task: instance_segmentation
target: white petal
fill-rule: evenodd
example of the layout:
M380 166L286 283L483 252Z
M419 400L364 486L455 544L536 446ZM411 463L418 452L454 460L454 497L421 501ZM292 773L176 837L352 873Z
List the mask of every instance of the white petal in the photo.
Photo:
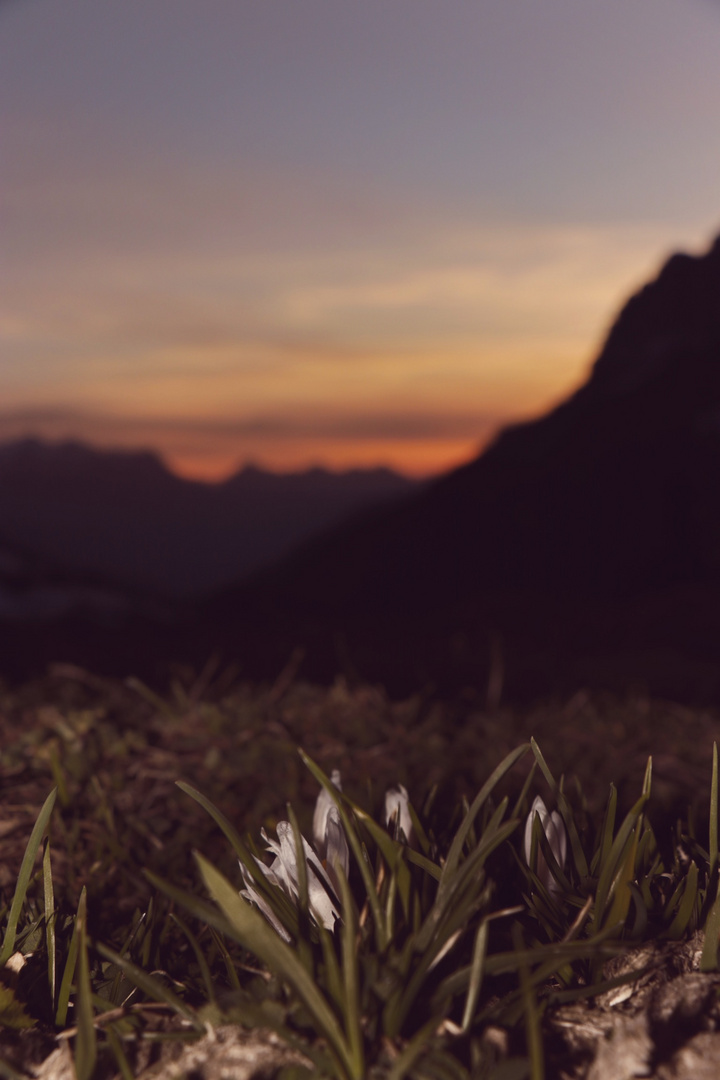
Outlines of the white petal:
M349 878L349 848L337 807L332 807L328 815L326 828L327 836L327 852L325 862L326 868L337 896L341 896L337 868L341 867L345 878Z
M288 943L292 943L292 937L279 919L266 899L257 888L252 876L244 865L240 863L241 871L246 888L240 891L240 895L249 902L254 903L279 936ZM264 870L269 880L272 872L262 864L257 864Z
M526 822L524 841L525 860L530 865L533 825L536 814L540 819L541 826L560 869L564 867L567 851L567 834L560 813L556 810L550 815L542 798L538 795L533 803ZM532 868L548 892L557 894L561 892L561 888L552 873L541 850L537 852L537 866Z
M308 900L310 913L317 923L332 930L340 914L329 894L332 890L332 882L317 856L305 838L301 837L307 872ZM299 894L294 835L289 822L279 822L277 828L280 844L282 865L293 891L293 899L297 898Z
M548 833L548 838L554 855L560 868L563 869L566 861L568 839L564 823L561 814L556 810L551 814L550 819L554 829L555 835L554 840Z
M390 826L394 815L397 822L398 833L404 834L406 842L410 845L414 844L415 836L409 809L409 798L408 793L404 785L400 784L398 786L390 789L386 792L385 799L384 818L386 826Z
M524 847L525 861L530 865L531 852L532 846L532 834L535 815L538 814L543 828L548 817L548 812L545 803L541 797L537 796L533 802L531 809L526 821L524 840Z
M329 812L335 805L330 793L323 787L320 792L317 799L313 817L313 840L315 848L321 859L326 858L327 850L327 821ZM339 770L332 770L331 780L334 787L341 792L341 778Z

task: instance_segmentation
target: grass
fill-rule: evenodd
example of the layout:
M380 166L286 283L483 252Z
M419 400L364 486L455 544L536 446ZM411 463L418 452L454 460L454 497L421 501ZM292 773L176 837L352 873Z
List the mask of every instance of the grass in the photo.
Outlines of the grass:
M543 1077L557 1051L548 1036L548 1019L563 1003L595 997L619 980L608 975L607 961L640 942L680 942L704 933L701 968L716 972L720 913L716 717L667 704L582 696L522 713L486 709L470 695L443 704L426 695L393 704L375 687L317 689L297 682L257 688L179 678L162 699L137 682L111 683L66 666L42 682L0 692L3 865L0 869L0 1076L21 1078L59 1046L68 1045L79 1080L138 1076L168 1053L227 1026L274 1030L303 1056L284 1068L287 1077L306 1071L341 1078ZM333 927L317 922L311 899L317 875L303 854L316 797L323 788L334 805L349 855L329 886L341 917ZM272 839L281 820L288 821L295 890L282 888L257 867L270 861L260 830ZM537 794L559 813L569 843L561 866L554 837L535 819L525 851L525 823ZM411 793L412 840L383 817L384 792L399 782ZM342 771L342 794L328 780L334 767ZM249 879L261 906L240 896Z

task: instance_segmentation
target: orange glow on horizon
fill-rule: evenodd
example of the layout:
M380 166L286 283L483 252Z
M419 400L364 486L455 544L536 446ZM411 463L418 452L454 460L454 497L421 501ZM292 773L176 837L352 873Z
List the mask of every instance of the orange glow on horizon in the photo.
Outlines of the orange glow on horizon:
M386 467L405 475L419 479L438 475L459 466L477 456L490 441L491 437L485 440L462 440L442 442L392 443L334 444L323 443L279 447L243 457L226 453L204 454L161 452L162 459L168 469L181 478L212 483L222 482L249 464L276 473L300 472L315 467L324 468L335 472Z

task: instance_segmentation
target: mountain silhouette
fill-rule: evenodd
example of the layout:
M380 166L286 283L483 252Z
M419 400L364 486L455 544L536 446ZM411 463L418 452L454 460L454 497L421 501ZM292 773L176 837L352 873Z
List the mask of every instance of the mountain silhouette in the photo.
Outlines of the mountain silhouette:
M720 241L704 256L673 255L655 279L629 300L611 330L585 386L543 418L507 429L483 455L406 499L325 534L240 589L218 597L207 614L225 648L241 648L250 667L278 664L294 645L306 649L306 672L326 678L340 666L405 690L429 680L446 686L483 685L501 653L511 689L532 694L586 679L616 686L630 681L676 694L720 692L716 655L720 656L720 453Z
M240 579L264 563L285 555L294 545L358 509L412 491L418 484L387 469L358 470L335 474L319 468L284 476L248 466L221 484L209 484L184 480L170 473L157 456L149 452L102 451L77 443L50 444L28 439L0 445L0 534L6 543L17 546L74 574L95 574L128 587L175 598L196 596Z
M240 582L152 622L137 610L105 637L90 623L75 622L17 630L4 653L8 666L17 658L74 660L108 672L152 674L174 659L201 667L213 653L251 678L275 678L291 656L304 655L300 672L311 679L330 680L338 673L385 683L392 694L411 692L429 684L445 692L469 688L497 701L501 691L515 700L591 687L624 690L632 687L685 700L720 702L720 241L703 256L673 255L653 280L628 301L612 327L584 386L544 417L506 429L478 459L394 501L357 513Z

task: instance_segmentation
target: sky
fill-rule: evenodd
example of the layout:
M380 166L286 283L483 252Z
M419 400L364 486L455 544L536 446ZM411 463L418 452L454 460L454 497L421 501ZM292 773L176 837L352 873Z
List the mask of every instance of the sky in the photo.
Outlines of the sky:
M720 1L704 0L361 0L0 0L0 437L78 438L103 447L152 447L181 475L218 480L248 461L283 472L321 464L335 469L386 464L415 475L433 474L471 458L505 424L542 413L583 382L619 307L677 249L702 252L720 229Z

